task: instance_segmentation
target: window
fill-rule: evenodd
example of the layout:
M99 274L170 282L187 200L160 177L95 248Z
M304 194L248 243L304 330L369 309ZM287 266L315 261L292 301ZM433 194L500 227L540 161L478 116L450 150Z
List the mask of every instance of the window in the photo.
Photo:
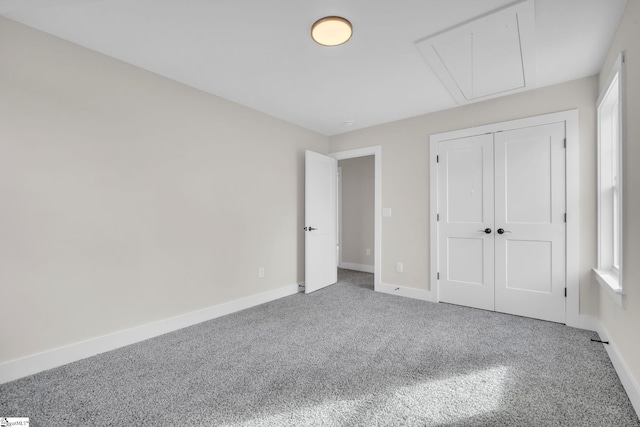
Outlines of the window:
M624 130L623 122L624 118L624 101L623 97L624 75L624 51L617 58L610 76L597 102L598 148L598 266L595 271L596 277L599 282L610 294L616 302L621 303L623 294L622 281L623 191L622 169Z

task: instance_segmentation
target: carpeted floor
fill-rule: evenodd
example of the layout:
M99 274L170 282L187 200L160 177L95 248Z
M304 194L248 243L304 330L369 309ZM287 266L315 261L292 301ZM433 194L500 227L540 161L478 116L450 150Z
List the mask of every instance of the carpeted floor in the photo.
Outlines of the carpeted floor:
M434 304L373 292L372 274L340 271L339 283L309 295L299 294L32 376L0 386L0 416L30 417L31 426L352 426L638 426L639 422L602 345L590 341L596 334L552 323L444 304Z

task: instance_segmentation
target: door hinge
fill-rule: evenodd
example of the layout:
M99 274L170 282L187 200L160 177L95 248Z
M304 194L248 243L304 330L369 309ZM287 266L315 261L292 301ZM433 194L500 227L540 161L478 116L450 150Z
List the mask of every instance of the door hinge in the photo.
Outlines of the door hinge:
M565 212L564 217L564 221L566 224L567 220L567 215Z
M437 222L439 222L439 212L437 215Z
M566 148L567 141L565 137L564 140L564 148Z
M567 296L567 289L565 286L564 291L564 295L566 299Z
M436 162L439 163L439 155L437 155L436 158Z
M440 278L439 271L437 274L437 280L441 279Z

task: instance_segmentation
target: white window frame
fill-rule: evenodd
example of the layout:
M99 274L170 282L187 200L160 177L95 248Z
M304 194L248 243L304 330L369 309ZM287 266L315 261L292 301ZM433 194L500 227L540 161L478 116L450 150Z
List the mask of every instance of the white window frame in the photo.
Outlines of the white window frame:
M623 291L623 205L623 168L625 133L625 108L624 89L625 83L624 52L621 52L614 64L608 79L597 101L597 112L598 162L597 166L598 224L598 266L594 271L596 279L618 305L622 305Z

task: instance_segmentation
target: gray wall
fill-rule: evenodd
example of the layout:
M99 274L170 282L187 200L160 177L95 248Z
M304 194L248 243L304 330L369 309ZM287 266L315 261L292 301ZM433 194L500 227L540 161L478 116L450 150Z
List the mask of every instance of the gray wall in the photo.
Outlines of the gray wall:
M188 87L7 20L0 17L0 226L0 296L4 306L0 313L0 362L6 361L140 325L303 281L304 149L327 153L328 138ZM258 279L259 268L265 267L266 278Z
M595 212L596 143L595 134L595 102L597 98L597 78L596 76L512 95L334 136L330 140L330 151L335 152L377 145L382 145L382 206L392 209L392 217L382 217L382 282L386 284L428 290L432 289L429 278L429 135L438 133L572 109L579 109L580 230L581 288L581 308L590 312L594 310L592 297L591 269L595 264L596 255ZM404 273L396 273L396 262L403 262Z
M626 138L623 142L624 157L623 164L624 205L623 214L624 241L623 256L623 284L626 295L623 301L623 306L614 308L612 300L594 279L591 286L597 291L592 297L596 303L597 315L615 346L628 366L637 384L640 384L640 335L638 331L640 324L640 252L640 192L638 188L640 181L640 123L640 29L640 0L630 0L610 48L600 75L600 88L605 84L615 60L622 50L626 50Z

